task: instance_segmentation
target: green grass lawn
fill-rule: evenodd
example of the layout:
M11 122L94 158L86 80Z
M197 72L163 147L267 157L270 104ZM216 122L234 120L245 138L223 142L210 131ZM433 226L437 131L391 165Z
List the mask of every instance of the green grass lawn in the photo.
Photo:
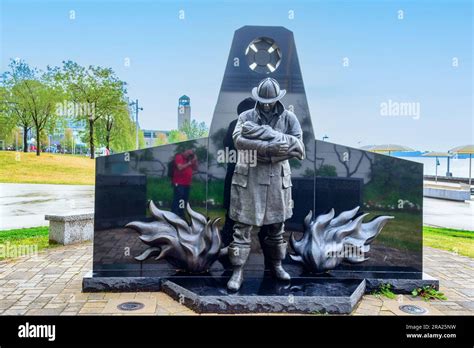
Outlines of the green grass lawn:
M58 244L49 242L48 227L38 227L0 231L0 260L15 258L22 255L30 255L43 249L58 246Z
M39 157L34 153L28 153L9 151L0 151L0 183L20 183L63 184L93 185L95 182L95 161L83 156L43 153Z
M423 234L424 245L436 248L458 253L458 254L474 258L474 231L457 230L444 228L437 228L425 226L423 228L424 233Z
M420 236L412 231L418 231L421 227L421 222L418 213L414 213L402 211L392 211L368 210L363 212L371 213L366 217L365 222L369 221L376 216L385 215L393 216L394 218L387 223L383 229L382 233L375 239L374 244L381 243L387 246L396 248L407 249L413 251L419 251L420 247Z

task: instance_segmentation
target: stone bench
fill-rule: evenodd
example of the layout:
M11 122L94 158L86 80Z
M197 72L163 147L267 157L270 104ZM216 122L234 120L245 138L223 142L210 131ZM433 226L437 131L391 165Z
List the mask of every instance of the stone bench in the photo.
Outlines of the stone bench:
M94 213L85 213L83 214L71 214L49 215L45 215L45 220L49 220L49 240L65 245L89 241L93 239L94 225Z

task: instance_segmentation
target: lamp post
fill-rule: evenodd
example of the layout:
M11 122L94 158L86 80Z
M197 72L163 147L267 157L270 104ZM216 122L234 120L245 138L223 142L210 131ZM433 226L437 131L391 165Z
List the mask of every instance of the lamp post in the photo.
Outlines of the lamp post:
M469 156L469 189L471 189L472 175L472 153L470 153Z
M447 157L447 169L446 176L449 177L451 176L450 169L450 157Z
M324 135L322 139L323 141L327 141L325 140L330 138L326 135Z
M139 111L141 111L144 109L141 107L139 107L139 102L137 98L136 101L129 104L134 107L135 111L136 132L136 149L140 148L139 147L139 136L138 119L138 115Z
M435 168L435 181L437 184L438 180L438 169L439 163L437 155L435 158L436 159Z

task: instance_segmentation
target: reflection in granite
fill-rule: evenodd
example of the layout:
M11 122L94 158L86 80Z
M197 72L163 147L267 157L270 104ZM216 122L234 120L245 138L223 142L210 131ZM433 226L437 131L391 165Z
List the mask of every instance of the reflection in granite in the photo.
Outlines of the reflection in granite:
M121 228L116 228L114 229L108 229L95 232L94 239L93 260L95 264L103 266L120 264L125 265L129 264L138 269L140 264L136 262L133 256L141 253L147 248L137 237L137 233L131 233L131 229Z
M198 166L193 175L190 187L189 202L198 213L206 214L206 207L208 203L206 197L207 139L204 138L107 156L96 158L96 165L95 228L94 239L94 253L93 268L95 273L103 270L112 271L119 276L121 272L127 272L131 269L139 269L143 264L132 257L142 253L147 248L132 230L123 228L128 222L137 221L147 223L153 221L147 209L147 202L152 199L159 209L171 210L172 206L174 190L169 173L169 167L176 155L190 149L196 154ZM151 267L168 274L168 269L174 269L163 262L156 262ZM152 263L151 259L143 263Z
M327 214L319 215L313 220L312 210L309 212L305 219L305 231L302 238L297 240L292 233L290 237L291 245L296 254L290 255L291 259L297 262L301 262L306 268L313 272L320 273L336 268L343 260L352 263L360 263L367 260L366 254L370 249L370 245L374 240L388 221L393 216L380 216L367 223L363 223L363 219L369 214L363 214L355 217L359 210L359 206L351 210L342 212L335 218L334 208Z
M300 219L306 215L310 206L316 205L316 212L325 213L336 203L335 214L361 204L362 213L369 213L374 216L389 215L396 216L383 230L372 245L369 259L362 265L341 264L338 268L362 271L368 267L376 267L390 272L393 268L405 269L409 272L418 271L421 278L422 244L421 196L422 192L422 168L420 164L341 146L338 150L341 156L349 149L354 163L341 164L334 150L334 144L317 141L317 173L325 176L316 176L316 198L313 203L313 178L292 178L295 205L293 218L286 222L286 239L292 231L298 239L304 223L293 223L296 216ZM158 208L170 210L173 197L172 187L166 167L174 155L184 148L194 148L199 157L199 167L193 177L189 201L196 210L210 218L225 217L225 210L219 208L223 201L223 183L216 179L208 182L207 193L210 198L206 199L206 152L207 138L136 151L125 154L97 158L97 174L94 249L94 271L114 268L118 276L121 269L139 268L140 264L130 255L138 255L144 251L144 245L137 245L134 233L123 233L123 226L130 221L151 222L146 206L147 200L153 200ZM248 269L261 270L262 257L258 236L253 236L252 254L248 265ZM164 267L160 261L156 266L157 271L166 269L166 275L171 267ZM285 264L291 264L292 260L286 260Z
M287 296L291 295L296 296L335 296L337 297L350 296L360 284L360 280L349 279L337 280L339 279L322 278L309 280L301 278L293 279L287 283L283 282L277 282L270 277L252 278L246 278L238 292L229 292L226 288L226 278L218 277L179 277L171 280L176 284L181 286L201 296L235 295L246 296Z
M95 195L96 206L95 209L95 231L112 228L121 227L127 222L126 220L134 217L140 218L146 206L147 179L146 175L140 174L125 174L119 175L109 174L99 171L96 176Z
M360 199L361 213L369 213L374 217L386 215L395 217L384 228L372 245L369 259L362 264L350 265L340 265L345 269L362 270L366 267L377 267L390 272L394 267L403 268L410 272L417 271L421 279L422 265L422 204L423 166L418 163L352 148L345 146L316 140L316 187L319 181L338 180L358 180L360 184ZM322 195L316 195L316 212L327 213L332 207L327 203L344 202L344 197L337 191L340 189L336 183ZM336 215L347 209L335 208Z

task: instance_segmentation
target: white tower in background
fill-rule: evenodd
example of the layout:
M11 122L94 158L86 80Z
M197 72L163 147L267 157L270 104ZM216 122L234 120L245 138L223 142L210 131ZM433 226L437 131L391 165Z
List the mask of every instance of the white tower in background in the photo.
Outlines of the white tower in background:
M184 95L179 98L178 111L178 129L181 129L184 124L187 120L188 124L191 120L191 112L190 99L188 96Z

